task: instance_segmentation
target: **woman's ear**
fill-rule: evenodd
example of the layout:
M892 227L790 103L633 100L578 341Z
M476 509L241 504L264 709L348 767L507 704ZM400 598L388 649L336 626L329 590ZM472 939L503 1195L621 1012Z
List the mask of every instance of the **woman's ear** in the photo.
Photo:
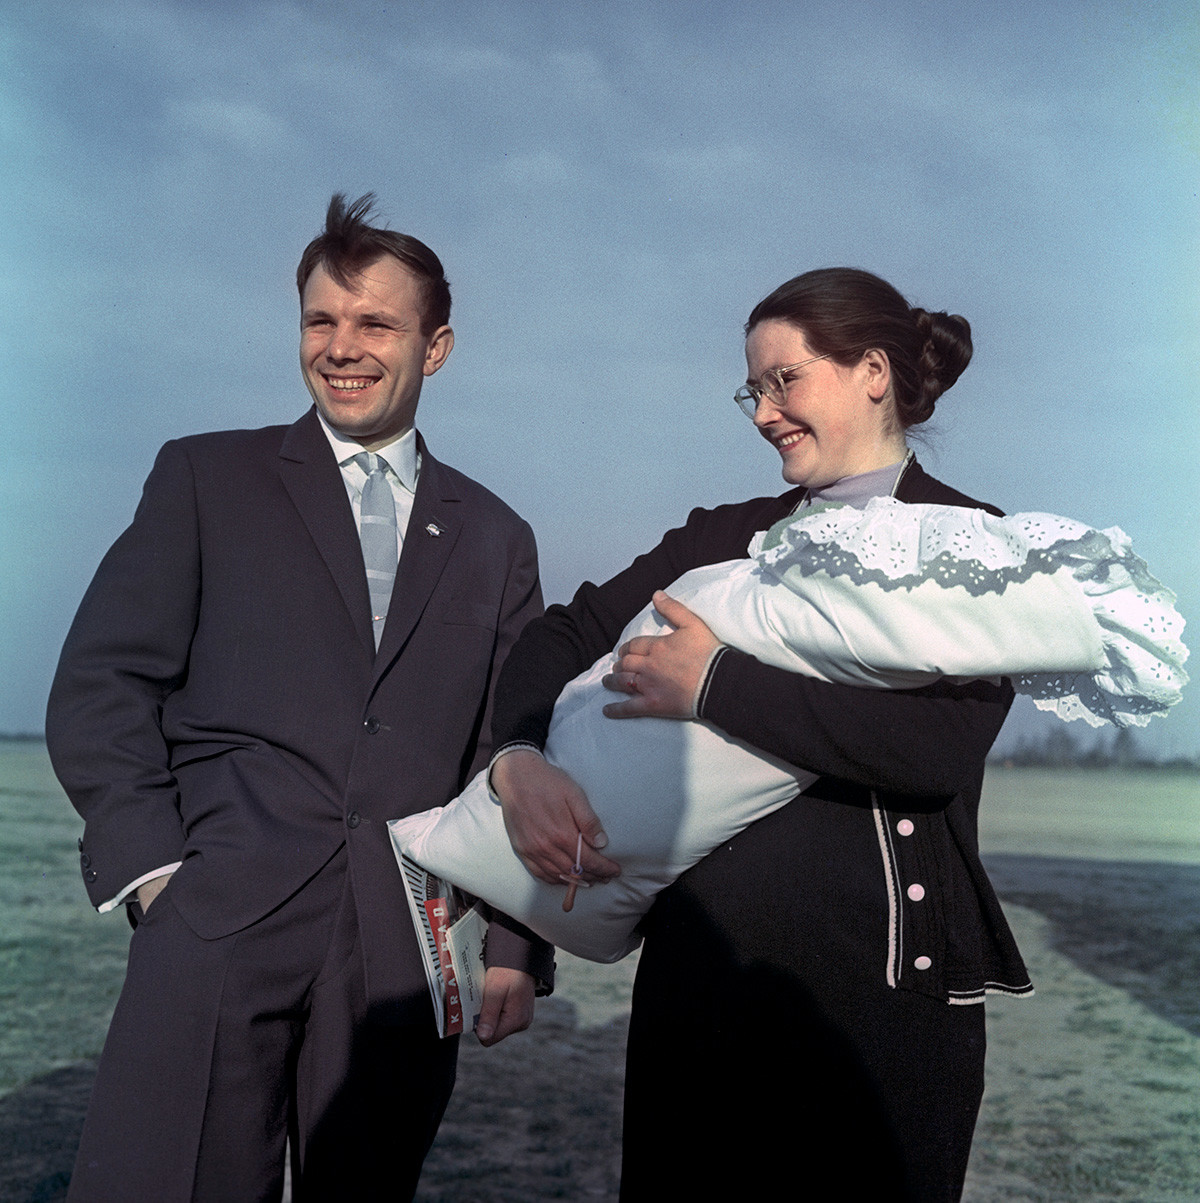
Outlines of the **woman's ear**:
M865 352L859 365L860 369L864 374L865 385L869 398L876 403L881 403L889 393L891 381L890 361L885 351L873 347Z

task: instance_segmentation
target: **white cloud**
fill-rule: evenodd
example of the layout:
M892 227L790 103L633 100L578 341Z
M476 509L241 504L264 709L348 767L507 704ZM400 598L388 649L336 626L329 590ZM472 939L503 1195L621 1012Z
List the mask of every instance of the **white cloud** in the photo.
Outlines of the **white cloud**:
M215 99L168 101L166 112L168 131L174 135L194 135L227 143L243 153L255 152L279 145L284 140L285 128L281 120L258 104Z

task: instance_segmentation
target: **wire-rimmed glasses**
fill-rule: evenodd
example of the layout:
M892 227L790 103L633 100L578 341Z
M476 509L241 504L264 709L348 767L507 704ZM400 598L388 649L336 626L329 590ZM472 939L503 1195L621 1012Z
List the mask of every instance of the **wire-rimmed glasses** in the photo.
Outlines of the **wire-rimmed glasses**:
M757 382L748 382L737 390L734 395L734 400L745 415L752 420L755 418L759 401L765 396L775 406L782 405L786 396L787 382L783 377L788 373L813 362L829 358L829 354L809 358L794 364L765 371Z

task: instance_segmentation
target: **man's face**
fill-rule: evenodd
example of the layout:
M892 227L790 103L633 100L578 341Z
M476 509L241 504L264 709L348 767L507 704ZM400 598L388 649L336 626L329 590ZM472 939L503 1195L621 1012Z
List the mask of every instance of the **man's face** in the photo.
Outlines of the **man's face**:
M415 276L398 260L386 254L350 280L350 288L339 285L321 264L308 279L302 297L300 357L305 384L322 415L334 430L371 450L412 427L423 380L441 368L454 343L450 326L442 326L428 335L423 334L420 286Z

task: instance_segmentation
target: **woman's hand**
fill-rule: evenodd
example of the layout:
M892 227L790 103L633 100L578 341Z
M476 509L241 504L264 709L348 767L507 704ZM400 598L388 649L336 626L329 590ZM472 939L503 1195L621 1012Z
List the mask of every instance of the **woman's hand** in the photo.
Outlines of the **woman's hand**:
M506 829L513 848L533 877L550 884L562 884L571 878L582 833L583 840L580 861L583 871L576 880L588 884L607 881L619 873L619 865L600 854L608 840L582 789L566 774L533 751L517 749L498 759L491 770L491 786L500 800Z
M675 630L665 635L636 637L618 649L618 659L613 670L601 682L607 689L632 695L626 700L604 706L604 714L612 719L645 716L684 719L694 719L696 695L713 653L722 645L705 623L685 606L658 590L652 598L655 609Z

